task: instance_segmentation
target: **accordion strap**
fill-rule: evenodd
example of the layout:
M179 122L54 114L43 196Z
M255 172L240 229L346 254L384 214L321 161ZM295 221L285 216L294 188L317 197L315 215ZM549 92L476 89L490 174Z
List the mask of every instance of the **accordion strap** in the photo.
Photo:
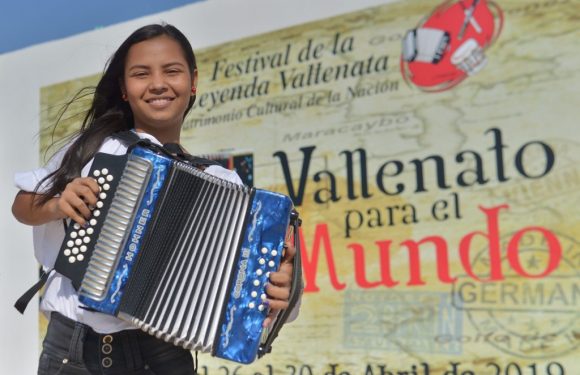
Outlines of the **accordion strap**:
M301 255L299 235L299 228L301 224L301 220L296 210L293 210L291 216L291 220L290 224L294 227L294 243L296 251L293 261L292 285L288 302L289 303L288 308L280 312L265 340L260 346L258 350L258 358L260 358L266 354L271 352L273 343L282 327L289 318L292 311L299 301L303 290L302 271Z
M217 162L204 158L191 155L183 150L183 149L178 143L167 143L162 146L156 145L147 139L141 138L135 132L129 130L113 133L113 137L119 140L127 146L129 150L138 145L154 150L176 159L187 162L200 169L204 169L211 165L220 165Z
M46 283L48 278L52 271L52 269L47 271L42 270L39 280L30 288L15 302L14 306L22 315L31 300L34 296Z

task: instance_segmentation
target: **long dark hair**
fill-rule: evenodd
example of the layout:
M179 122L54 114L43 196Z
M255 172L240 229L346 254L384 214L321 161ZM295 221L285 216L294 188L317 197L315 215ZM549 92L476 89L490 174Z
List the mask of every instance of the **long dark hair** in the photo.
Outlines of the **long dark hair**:
M42 197L36 203L41 205L63 191L67 184L75 178L80 176L82 168L91 160L106 138L117 132L134 128L133 114L128 103L122 98L121 83L123 82L126 57L130 48L137 43L161 36L169 36L180 44L192 76L196 67L195 55L187 38L174 26L166 24L152 24L140 28L133 32L120 46L106 64L102 77L95 88L92 103L86 114L79 130L72 137L74 141L65 153L59 168L44 178L37 186L35 192L48 180L49 184L47 190L41 193ZM75 95L71 101L67 103L61 112L61 115L75 100L85 96L86 88ZM195 100L193 95L190 100L184 116L189 112ZM55 124L55 128L59 125L60 117Z

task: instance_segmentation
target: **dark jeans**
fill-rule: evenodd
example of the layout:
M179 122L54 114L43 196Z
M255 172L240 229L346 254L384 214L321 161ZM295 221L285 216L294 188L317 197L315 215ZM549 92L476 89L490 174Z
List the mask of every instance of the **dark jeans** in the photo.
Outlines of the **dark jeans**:
M191 375L195 373L191 353L187 350L151 336L139 330L129 330L107 335L97 333L87 326L69 319L57 313L52 312L47 334L43 343L43 350L40 357L38 375L47 375L113 374L136 375L141 374L155 375Z

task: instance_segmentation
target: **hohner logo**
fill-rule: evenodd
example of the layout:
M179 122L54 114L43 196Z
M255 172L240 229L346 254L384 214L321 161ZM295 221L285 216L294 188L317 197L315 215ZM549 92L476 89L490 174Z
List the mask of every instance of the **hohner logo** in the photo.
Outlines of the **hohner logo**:
M128 247L128 250L125 256L125 260L128 262L132 262L136 251L143 234L143 231L149 217L150 212L151 211L147 209L143 209L137 221L137 225L133 234L131 238L131 242Z
M240 298L242 287L243 289L243 284L246 278L246 274L248 259L250 255L250 249L244 248L246 249L242 249L242 260L240 261L240 265L237 276L233 295L235 299Z

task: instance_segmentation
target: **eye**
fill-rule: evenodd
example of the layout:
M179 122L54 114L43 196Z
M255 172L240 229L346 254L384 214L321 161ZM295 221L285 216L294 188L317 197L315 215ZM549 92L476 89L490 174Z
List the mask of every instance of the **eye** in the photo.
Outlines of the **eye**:
M148 72L146 71L136 71L130 74L131 77L142 78L147 76L148 74Z

